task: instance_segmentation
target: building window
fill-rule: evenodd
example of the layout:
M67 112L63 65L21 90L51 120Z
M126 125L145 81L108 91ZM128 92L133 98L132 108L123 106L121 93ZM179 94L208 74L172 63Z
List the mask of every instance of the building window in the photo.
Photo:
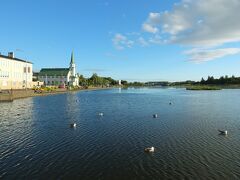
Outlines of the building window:
M30 73L30 69L31 70L29 66L28 68L28 73Z
M27 72L27 68L25 66L23 71L24 71L25 74Z

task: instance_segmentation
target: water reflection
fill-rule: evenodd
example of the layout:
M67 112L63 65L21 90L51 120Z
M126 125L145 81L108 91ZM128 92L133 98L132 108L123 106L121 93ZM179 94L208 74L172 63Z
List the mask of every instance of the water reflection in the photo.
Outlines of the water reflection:
M66 96L66 106L65 110L66 116L66 120L67 120L69 124L73 123L77 123L75 124L79 125L80 113L80 108L81 110L80 103L80 99L78 97L76 92L72 93L68 93Z
M121 93L122 92L122 88L118 88L118 93Z
M11 171L14 172L14 169L21 166L24 161L28 161L30 157L28 153L21 153L31 151L31 148L34 146L33 141L33 133L34 135L33 129L34 123L33 114L34 104L32 98L29 98L21 100L17 100L11 103L0 103L0 164L1 168L0 178Z

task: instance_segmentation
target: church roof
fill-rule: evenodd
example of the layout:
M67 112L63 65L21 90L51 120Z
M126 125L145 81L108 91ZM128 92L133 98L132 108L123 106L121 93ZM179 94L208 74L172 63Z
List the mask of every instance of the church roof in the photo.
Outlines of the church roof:
M72 51L70 64L73 64L74 62L74 55Z
M69 72L69 68L44 68L39 72L39 76L67 76Z

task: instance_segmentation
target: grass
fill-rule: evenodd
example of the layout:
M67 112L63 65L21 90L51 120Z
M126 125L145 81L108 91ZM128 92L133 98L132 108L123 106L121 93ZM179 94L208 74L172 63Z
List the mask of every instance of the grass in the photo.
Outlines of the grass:
M212 86L200 85L195 85L197 86L192 86L186 87L186 90L221 90L221 88L216 86Z

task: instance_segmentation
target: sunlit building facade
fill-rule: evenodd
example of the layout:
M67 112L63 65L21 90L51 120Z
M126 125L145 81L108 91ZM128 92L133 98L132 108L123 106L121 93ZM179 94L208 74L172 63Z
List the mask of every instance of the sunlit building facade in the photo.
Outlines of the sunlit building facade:
M32 70L33 64L30 62L22 59L16 58L15 59L14 54L13 52L9 52L7 56L3 55L0 54L0 90L11 89L21 89L32 88Z

